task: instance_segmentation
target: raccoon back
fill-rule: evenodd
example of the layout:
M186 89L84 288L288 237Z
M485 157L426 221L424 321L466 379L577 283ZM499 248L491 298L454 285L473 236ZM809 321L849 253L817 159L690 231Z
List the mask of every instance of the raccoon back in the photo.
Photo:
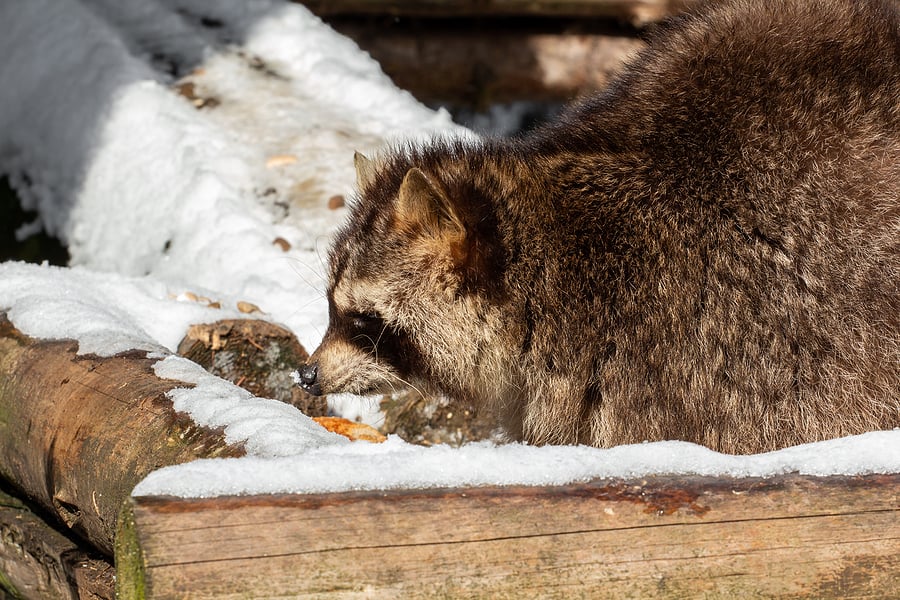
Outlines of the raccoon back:
M555 262L522 276L533 279L531 305L540 307L540 323L529 336L543 368L530 370L547 381L547 366L583 382L583 403L567 410L574 422L563 424L540 416L562 414L551 394L539 393L526 412L525 437L574 440L603 445L652 439L689 439L731 452L755 451L900 424L900 35L895 7L881 2L766 2L724 2L678 19L653 39L650 47L608 91L575 105L556 123L520 142L520 153L536 152L531 162L548 165L546 204L522 210L536 215L528 234L535 252Z

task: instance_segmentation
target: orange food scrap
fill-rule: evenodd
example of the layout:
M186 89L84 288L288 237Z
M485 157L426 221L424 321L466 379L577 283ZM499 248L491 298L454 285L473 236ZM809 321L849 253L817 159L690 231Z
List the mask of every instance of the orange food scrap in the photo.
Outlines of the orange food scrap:
M377 430L371 426L346 419L338 417L313 417L314 421L329 431L343 436L353 441L364 441L376 443L384 442L387 438Z

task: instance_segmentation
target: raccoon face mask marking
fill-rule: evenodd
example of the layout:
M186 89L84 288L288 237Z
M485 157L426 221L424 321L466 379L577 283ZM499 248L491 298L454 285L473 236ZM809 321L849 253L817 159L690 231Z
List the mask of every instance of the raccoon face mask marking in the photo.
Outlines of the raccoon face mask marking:
M317 395L340 391L361 394L388 393L399 387L404 387L404 381L398 369L405 354L402 333L390 326L372 306L371 301L357 302L356 297L362 290L348 291L340 282L329 291L330 305L329 327L319 348L310 359L306 369L300 371L301 385L309 392Z
M462 255L459 248L465 241L465 230L455 215L445 192L420 169L411 166L406 171L390 204L392 210L368 222L366 227L348 226L337 240L332 255L329 290L330 322L322 343L301 373L301 386L311 393L322 394L338 391L361 393L388 393L402 387L422 385L420 353L412 337L406 334L421 320L433 319L425 297L407 299L411 287L420 285L421 274L436 270L444 271L443 285L453 286L456 262ZM371 186L378 175L378 165L358 153L355 157L360 190ZM359 212L354 215L356 219L367 219L369 215Z
M473 381L463 381L473 365L497 362L485 339L501 339L495 332L499 322L493 300L502 294L486 293L489 286L496 291L504 285L500 272L505 263L485 201L464 222L457 203L461 195L473 199L470 183L460 189L445 172L443 182L410 162L395 161L381 166L357 153L355 160L363 198L351 213L348 224L336 238L331 254L329 287L330 323L322 342L301 374L301 385L309 392L322 394L338 391L382 393L409 386L421 389L435 389L430 383L439 377L444 383L439 390L463 395ZM505 382L510 375L487 378Z

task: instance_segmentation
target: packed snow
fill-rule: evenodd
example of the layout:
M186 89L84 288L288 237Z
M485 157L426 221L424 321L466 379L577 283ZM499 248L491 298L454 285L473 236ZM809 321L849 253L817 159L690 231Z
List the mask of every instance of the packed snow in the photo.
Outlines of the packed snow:
M326 307L321 300L322 257L330 234L344 213L327 209L328 198L353 195L353 150L368 152L395 141L466 133L445 114L430 111L393 85L371 58L297 4L272 0L205 2L198 0L86 0L61 3L50 0L33 0L26 3L0 3L0 22L4 23L0 77L0 172L9 174L27 209L39 210L42 226L68 244L72 264L134 276L148 275L184 290L214 290L218 298L247 300L296 332L304 346L314 347L322 333ZM212 108L197 107L201 100L176 93L176 88L217 103ZM280 237L291 246L286 252L272 242Z
M412 446L393 436L385 444L354 443L324 430L292 406L255 397L173 353L190 324L239 317L238 301L252 302L263 311L252 316L286 324L309 350L316 346L327 324L323 264L330 237L347 209L327 207L331 198L353 202L353 151L371 152L401 140L473 135L394 86L371 58L299 5L279 0L73 0L0 3L5 35L0 41L0 174L8 175L26 207L39 213L38 225L66 242L73 260L70 268L0 262L0 307L19 330L38 339L77 339L80 352L110 355L129 349L142 349L157 357L156 374L187 384L169 393L176 409L190 414L198 424L224 428L227 441L246 445L248 457L200 461L156 470L135 488L134 494L172 494L180 496L518 484L560 484L600 477L633 477L656 473L756 476L795 472L817 475L900 472L900 431L877 432L746 457L727 456L684 442L661 442L607 449L479 443L456 448ZM365 401L341 398L331 406L350 418Z
M299 493L502 485L560 485L600 478L637 478L653 474L731 475L736 477L767 476L796 472L813 475L886 473L900 471L900 431L871 433L750 456L724 455L694 444L674 441L658 442L603 449L588 447L536 447L519 444L494 445L482 441L454 449L446 446L421 447L408 444L394 436L382 444L352 443L340 446L328 445L305 452L300 460L295 457L200 460L184 465L163 468L149 475L134 490L133 495L169 495L199 497L253 493Z

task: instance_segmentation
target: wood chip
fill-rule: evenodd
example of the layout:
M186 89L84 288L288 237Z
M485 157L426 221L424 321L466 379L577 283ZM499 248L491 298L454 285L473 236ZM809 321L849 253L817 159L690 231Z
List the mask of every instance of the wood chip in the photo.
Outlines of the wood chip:
M280 154L278 155L273 155L266 160L266 168L270 169L293 164L297 162L297 156L290 154Z
M345 206L345 199L343 195L338 194L329 198L327 205L329 209L334 210L338 209Z
M237 301L237 307L238 311L245 314L258 313L262 312L260 308L254 304L249 302L243 301Z

